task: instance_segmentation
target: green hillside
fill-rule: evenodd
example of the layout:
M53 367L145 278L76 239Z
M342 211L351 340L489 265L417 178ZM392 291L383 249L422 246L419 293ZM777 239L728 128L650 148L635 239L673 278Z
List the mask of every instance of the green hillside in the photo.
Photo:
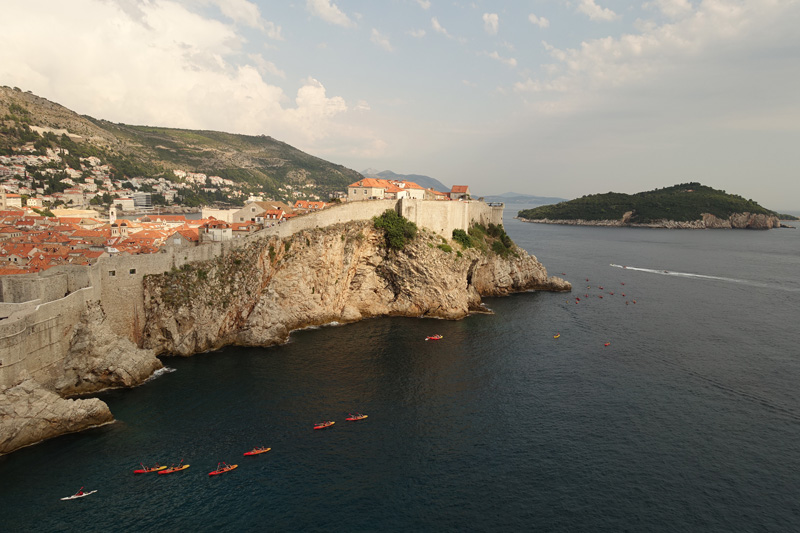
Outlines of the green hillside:
M25 143L39 143L36 147L66 148L77 157L92 155L113 166L117 179L152 177L178 181L172 173L174 169L219 176L238 182L246 193L262 193L281 200L287 193L287 186L307 197L317 195L325 201L336 191L346 191L347 185L362 178L358 172L310 155L268 136L253 136L211 131L124 125L79 115L62 106L16 88L0 87L0 155L9 155Z
M573 220L582 219L587 221L608 220L619 220L629 211L633 213L630 219L630 223L648 223L661 220L686 221L701 220L703 213L709 213L721 218L726 218L735 213L776 214L753 201L696 183L692 182L630 195L612 192L586 196L573 200L520 211L517 216L528 219Z

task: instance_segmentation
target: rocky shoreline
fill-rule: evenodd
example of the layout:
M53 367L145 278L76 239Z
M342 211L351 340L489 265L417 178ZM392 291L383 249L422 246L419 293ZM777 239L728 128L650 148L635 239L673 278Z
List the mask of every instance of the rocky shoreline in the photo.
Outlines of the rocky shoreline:
M534 223L584 226L623 227L678 229L754 229L763 230L790 226L782 225L778 217L769 215L748 213L738 213L730 215L727 219L717 217L708 213L703 213L701 220L687 221L661 220L648 223L636 223L630 222L633 212L627 212L620 220L585 220L581 219L567 220L535 219L528 219L521 217L516 217L519 221Z
M186 356L231 345L267 346L285 342L293 330L335 322L346 323L377 316L402 316L459 319L486 310L480 298L534 290L569 291L572 285L560 278L551 276L535 257L516 247L507 258L473 249L459 250L455 242L448 252L440 235L424 230L402 251L386 250L383 236L368 220L304 231L287 238L264 237L217 258L144 278L144 318L130 339L116 336L107 324L100 302L90 302L67 334L69 338L69 352L58 370L58 378L46 387L27 376L0 394L0 455L46 439L112 422L113 416L104 402L96 398L68 399L110 388L133 387L143 383L163 366L157 354Z

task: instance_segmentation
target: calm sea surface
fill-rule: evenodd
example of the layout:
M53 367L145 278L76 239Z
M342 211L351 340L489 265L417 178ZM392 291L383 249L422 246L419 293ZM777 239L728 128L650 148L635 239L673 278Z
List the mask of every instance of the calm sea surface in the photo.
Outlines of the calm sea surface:
M0 458L0 531L800 531L800 230L744 231L679 231L527 225L511 219L519 206L507 206L506 229L516 242L537 256L551 271L573 282L572 294L530 293L486 301L495 312L458 321L400 318L367 320L356 324L295 332L288 345L259 349L231 348L186 359L166 358L170 372L136 389L103 393L118 423L53 440ZM177 463L182 459L192 467L175 475L132 475L140 463ZM240 467L217 478L206 475L222 460ZM99 492L81 500L59 501L82 486ZM273 447L270 453L248 458L241 454L258 444ZM313 431L313 423L329 419L337 421L329 430ZM348 412L367 412L364 422L345 422ZM442 341L425 342L425 335L444 334Z

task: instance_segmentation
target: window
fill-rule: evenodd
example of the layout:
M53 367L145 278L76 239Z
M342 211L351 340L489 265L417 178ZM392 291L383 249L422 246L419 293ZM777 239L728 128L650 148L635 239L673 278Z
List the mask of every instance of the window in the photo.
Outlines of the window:
M116 273L115 270L109 270L108 273L109 277L115 277Z
M129 270L129 274L136 274L136 270L137 269L133 268Z

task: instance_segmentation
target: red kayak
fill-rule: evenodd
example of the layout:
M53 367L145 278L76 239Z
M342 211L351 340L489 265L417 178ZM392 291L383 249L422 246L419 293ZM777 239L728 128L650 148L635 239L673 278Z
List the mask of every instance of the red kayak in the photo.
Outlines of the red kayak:
M209 476L213 476L222 474L230 471L237 468L239 465L229 465L226 463L218 463L217 469L209 473Z
M444 337L443 336L438 334L436 335L426 337L425 341L430 340L440 340Z
M140 474L152 472L158 472L167 468L167 466L161 466L156 463L157 464L153 467L147 467L142 464L142 469L138 469L133 471L134 474Z
M357 421L365 419L369 416L368 415L359 413L355 414L356 415L351 414L347 419L346 417L346 421Z
M246 456L256 455L268 452L272 449L271 448L259 447L260 448L255 448L250 451L244 453L243 455Z
M327 421L315 424L314 428L315 430L324 429L330 427L335 424L335 421Z

